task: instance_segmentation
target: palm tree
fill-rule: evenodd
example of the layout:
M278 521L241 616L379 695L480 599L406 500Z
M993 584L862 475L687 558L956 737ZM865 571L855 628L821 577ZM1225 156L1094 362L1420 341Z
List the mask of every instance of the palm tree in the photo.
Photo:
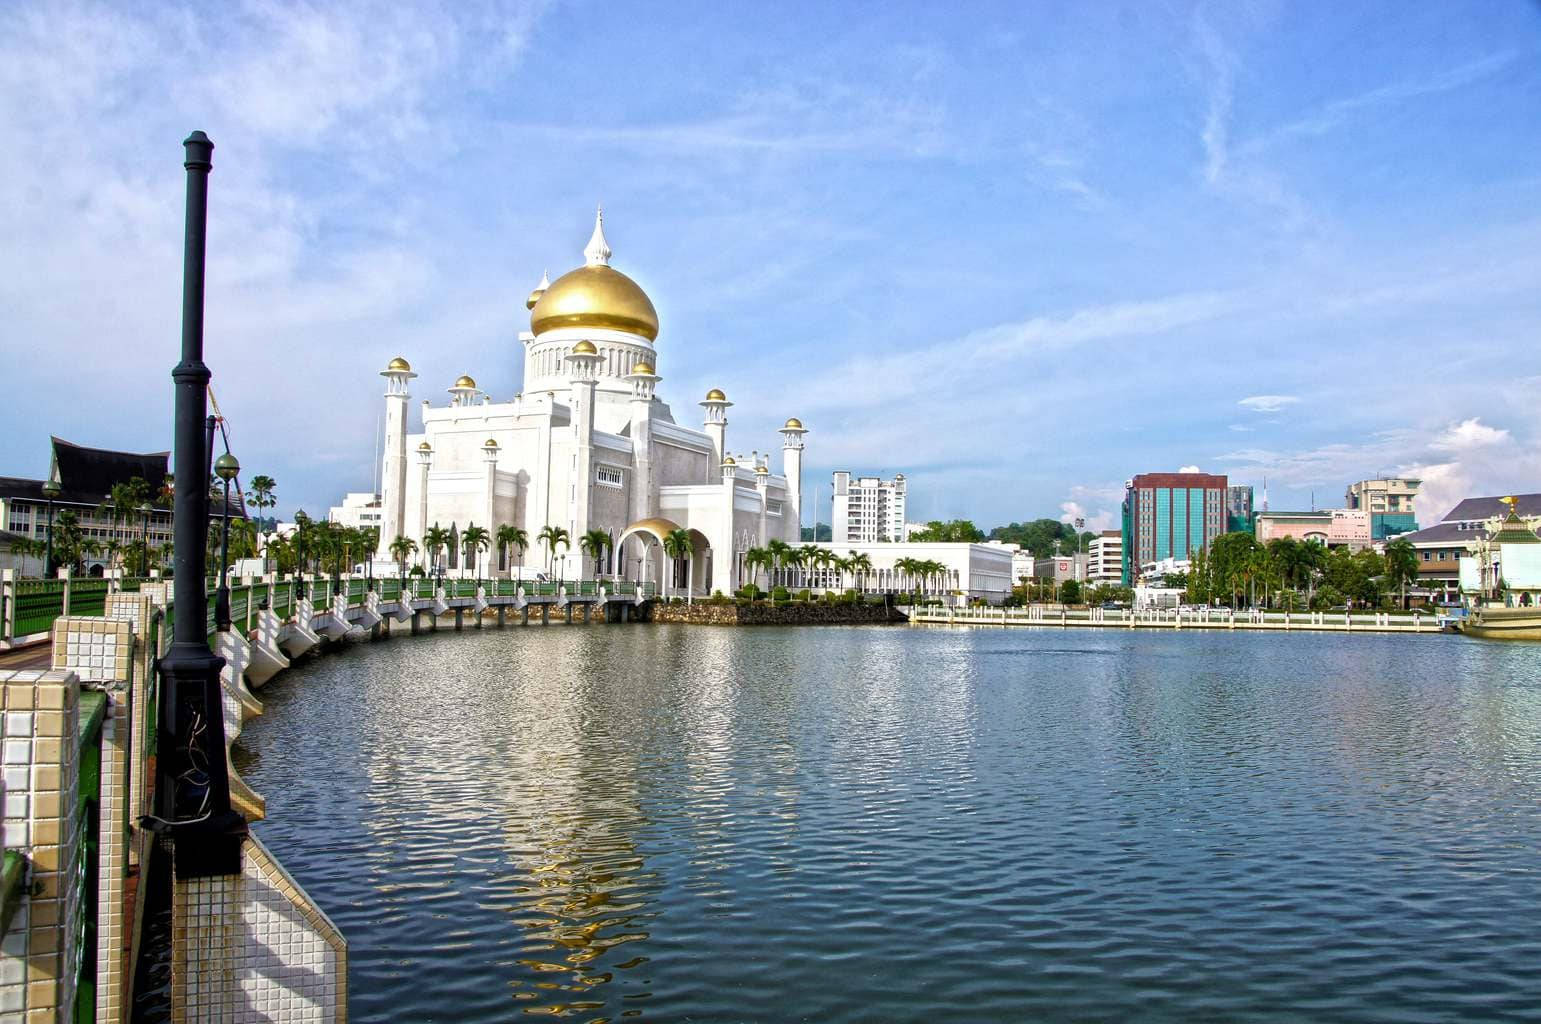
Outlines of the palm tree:
M871 558L865 553L859 553L853 550L848 561L850 567L863 583L872 570ZM866 590L865 585L859 584L859 589Z
M778 539L772 539L767 543L766 548L771 553L773 569L779 572L792 550L791 546L785 542Z
M662 543L664 554L673 561L676 569L678 561L682 558L689 559L693 553L693 543L687 530L677 528L667 533L663 539ZM687 579L686 583L687 599L691 596L690 565L687 561Z
M833 565L837 573L837 589L843 592L847 589L845 585L846 581L845 577L847 572L851 571L851 564L849 560L836 554L833 558Z
M400 575L405 578L407 571L406 564L408 560L418 549L416 542L403 535L397 535L391 542L388 549L390 553L398 562Z
M448 544L450 535L448 531L440 527L436 521L434 526L424 532L424 554L432 561L429 570L431 574L437 574L439 570L439 553Z
M804 587L809 586L805 571L816 568L819 563L819 551L825 550L813 544L805 544L798 549L801 559L801 565L805 569L804 580Z
M579 542L580 549L588 553L594 559L594 575L596 580L600 577L601 569L601 559L605 550L612 546L612 537L606 530L595 528L587 531L580 537Z
M565 529L557 526L547 525L538 533L537 540L548 547L548 574L554 570L554 562L557 546L570 546L570 541L568 533Z
M773 557L767 548L753 547L744 552L744 562L751 575L751 581L758 590L757 582L754 578L755 569L764 569L768 572L773 563Z
M1403 537L1399 537L1387 543L1384 554L1385 563L1389 580L1400 589L1402 607L1407 608L1406 588L1409 582L1416 580L1418 572L1418 553L1412 543Z
M518 564L522 569L522 557L529 544L527 530L507 524L498 527L495 534L495 540L502 560L506 561L508 549L512 547L518 551ZM515 572L516 580L519 574Z
M462 552L466 561L473 570L473 575L479 577L479 557L481 552L489 548L491 540L489 532L485 528L476 526L473 522L469 522L467 528L461 535L460 539Z

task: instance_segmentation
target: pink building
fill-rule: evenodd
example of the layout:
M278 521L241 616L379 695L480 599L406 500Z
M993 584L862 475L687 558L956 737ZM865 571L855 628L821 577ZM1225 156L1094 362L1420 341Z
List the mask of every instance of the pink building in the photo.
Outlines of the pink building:
M1339 509L1310 512L1266 512L1258 514L1256 521L1256 535L1259 543L1265 544L1274 539L1288 537L1299 541L1316 540L1329 547L1346 546L1355 551L1371 546L1371 515L1365 510Z

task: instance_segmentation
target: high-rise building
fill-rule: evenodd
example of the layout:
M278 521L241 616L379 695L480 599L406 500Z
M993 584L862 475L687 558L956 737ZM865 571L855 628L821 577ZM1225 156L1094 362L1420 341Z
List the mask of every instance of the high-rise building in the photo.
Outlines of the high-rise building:
M1373 540L1381 540L1390 536L1418 529L1414 508L1414 501L1422 480L1410 478L1381 478L1356 482L1349 485L1345 494L1345 508L1367 511L1371 514L1371 532Z
M854 477L846 470L833 473L832 530L832 544L895 542L905 540L906 482L903 474L896 474L892 481L874 477Z
M1250 485L1232 485L1227 488L1227 515L1226 532L1252 532L1254 513L1254 488Z
M1168 559L1184 560L1206 547L1226 529L1228 482L1226 476L1198 473L1154 473L1137 475L1127 483L1123 507L1122 552L1122 583L1133 586L1145 565Z

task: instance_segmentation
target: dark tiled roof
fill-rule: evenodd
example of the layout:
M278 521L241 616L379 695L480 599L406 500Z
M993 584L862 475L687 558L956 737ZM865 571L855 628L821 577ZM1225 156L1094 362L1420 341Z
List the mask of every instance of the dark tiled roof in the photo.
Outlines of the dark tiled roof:
M1456 522L1447 521L1413 532L1400 534L1396 539L1404 539L1414 544L1437 543L1449 543L1454 542L1462 544L1486 535L1482 530L1461 530Z
M64 500L98 502L104 500L114 485L127 482L137 475L157 489L169 470L169 452L139 454L83 447L52 436L53 459Z
M1444 517L1444 522L1484 520L1495 517L1507 516L1509 509L1501 500L1503 495L1496 496L1467 498L1462 501ZM1541 493L1515 495L1517 502L1515 510L1520 516L1541 516Z

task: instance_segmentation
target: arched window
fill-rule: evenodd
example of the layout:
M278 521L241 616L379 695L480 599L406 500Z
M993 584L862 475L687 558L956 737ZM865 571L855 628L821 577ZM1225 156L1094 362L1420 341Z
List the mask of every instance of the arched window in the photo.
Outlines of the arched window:
M460 537L457 525L452 524L449 536L448 547L448 568L453 569L458 568L460 544Z

